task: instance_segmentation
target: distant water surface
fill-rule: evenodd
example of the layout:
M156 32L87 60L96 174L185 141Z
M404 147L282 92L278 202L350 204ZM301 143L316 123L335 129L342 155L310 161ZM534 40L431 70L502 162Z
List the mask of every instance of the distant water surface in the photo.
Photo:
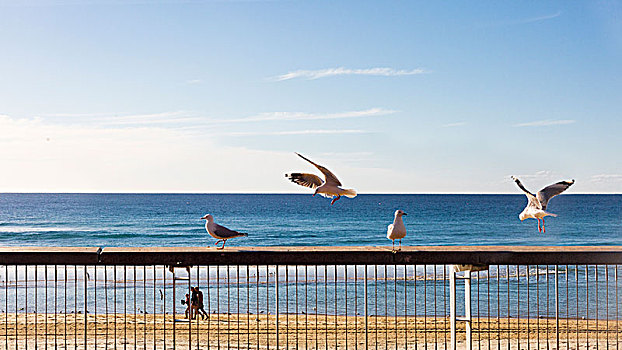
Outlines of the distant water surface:
M538 233L536 220L519 221L518 215L526 203L525 195L360 195L353 199L343 198L331 206L329 200L308 195L286 194L0 194L0 246L206 246L215 242L207 235L200 217L206 213L213 214L217 222L230 228L249 233L249 237L232 240L227 244L232 246L315 245L387 245L386 226L392 222L394 210L401 209L409 213L405 218L408 234L403 243L407 245L622 245L622 195L581 195L565 194L552 199L548 210L560 216L546 219L547 233Z

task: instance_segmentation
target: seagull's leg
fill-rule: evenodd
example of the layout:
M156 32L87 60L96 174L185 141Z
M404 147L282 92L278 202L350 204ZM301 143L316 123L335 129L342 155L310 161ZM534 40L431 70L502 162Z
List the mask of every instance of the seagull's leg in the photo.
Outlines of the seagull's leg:
M401 250L401 247L402 239L400 239L399 244L399 250Z
M217 243L213 244L217 247L217 249L222 249L222 248L218 248L218 245L218 244L222 242L223 243L223 247L224 247L224 241L226 241L221 239L215 242Z
M335 204L333 203L340 199L341 196L339 194L338 196L334 198L331 202L331 205Z
M538 231L541 232L540 221L539 217L538 219L537 217L538 225Z
M226 240L228 239L223 239L222 242L223 242L222 247L216 249L220 250L224 249L224 247L226 243Z
M394 247L395 240L392 240L393 243L392 250L395 251L395 245Z
M544 218L542 218L542 232L545 233L545 225Z

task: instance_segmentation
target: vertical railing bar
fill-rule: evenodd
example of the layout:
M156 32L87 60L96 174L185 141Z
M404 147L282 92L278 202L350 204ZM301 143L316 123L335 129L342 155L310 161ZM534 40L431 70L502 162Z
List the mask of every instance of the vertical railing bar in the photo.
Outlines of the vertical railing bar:
M167 335L166 330L166 275L166 266L163 266L162 270L163 280L163 294L162 292L163 306L162 312L163 318L163 346L164 350L166 350L167 345L166 336ZM115 297L116 295L116 276L115 278ZM116 322L115 324L115 339L116 337ZM115 323L116 321L116 316L115 318ZM116 272L116 268L115 266L115 270Z
M413 274L414 284L414 335L415 333L414 340L414 349L417 350L418 344L417 320L417 270L417 266L415 263L414 268Z
M616 323L616 349L619 349L619 308L618 287L618 265L615 265L614 277L615 285L615 289L616 309L616 319L615 317Z
M395 330L395 346L396 350L397 350L398 346L398 322L397 301L397 266L395 263L394 266L393 276L394 282L394 316L395 322L394 326Z
M240 296L240 265L236 265L236 279L237 297L236 301L237 311L237 349L240 349L240 301L241 303ZM197 318L197 327L198 325L198 316Z
M408 280L408 273L407 266L408 265L404 264L404 317L404 322L405 326L404 333L404 349L408 350L408 296L407 292Z
M606 291L606 334L606 348L609 349L609 278L608 265L605 265L605 270L606 288L605 293Z
M88 308L87 310L88 304L88 296L87 291L88 285L87 266L85 265L83 270L84 286L84 340L85 348L88 347L87 338L88 340Z
M295 270L295 322L295 332L296 348L300 347L299 346L299 328L298 324L299 304L298 286L298 282L299 266L297 265L294 266Z
M94 268L94 349L97 350L97 265L95 265Z
M268 350L270 347L269 343L270 335L270 320L269 316L270 312L269 303L269 294L270 296L269 289L269 265L266 265L266 315L267 323L266 321L267 329L267 335L266 340L267 338L267 345L266 343Z
M276 346L277 350L279 349L279 340L280 342L279 335L280 337L279 330L279 269L280 265L276 265L274 275L274 302L275 316L275 320L274 327L275 325L276 342Z
M200 325L198 317L197 316L196 328L197 350L199 350L200 346ZM200 266L196 266L196 278L197 276L196 283L197 283L196 287L200 292ZM201 297L199 301L199 306L201 310L205 313L204 306L205 300L203 297L202 291L201 293ZM202 314L201 320L205 319L204 318ZM208 313L207 317L211 316Z
M24 329L25 331L25 346L26 350L28 349L28 335L29 331L28 326L28 309L29 305L28 300L28 269L29 265L25 265L24 267L25 279L25 325Z
M152 311L153 317L152 316L153 324L153 342L154 350L155 350L156 346L157 332L156 324L157 308L156 304L157 274L157 270L156 265L153 265L153 313Z
M338 272L337 269L337 265L334 265L334 309L335 331L335 349L339 348L338 347L338 332L337 325L338 327L337 316L337 276Z
M220 317L221 319L220 310L220 265L217 265L216 268L217 275L216 282L216 300L217 306L216 304L217 312L216 314L217 316L216 322L217 326L217 348L220 349Z
M549 334L550 318L550 295L549 291L550 287L549 278L549 264L545 265L546 272L545 276L546 286L546 339L547 349L549 348L550 338Z
M537 305L536 303L537 308L536 313L537 332L536 330L537 338L537 347L539 350L540 342L540 316L539 312L540 306L540 295L539 291L540 279L540 265L536 265L536 297Z
M375 349L377 350L378 348L378 299L377 297L378 293L377 289L378 279L378 265L374 265L374 297L375 299L374 304L375 310L374 314L375 322Z
M143 330L143 350L146 350L146 346L147 338L146 340L147 324L147 297L146 292L147 274L146 265L144 265L143 268L143 321L144 325ZM155 283L155 275L154 277L154 285ZM155 299L155 294L154 296L154 301Z
M309 348L308 347L308 266L304 264L305 274L305 293L304 291L305 299L305 349Z
M358 265L354 265L354 304L355 330L354 334L355 342L354 340L355 348L359 347L358 346L358 314L359 316L358 309L358 270Z
M559 296L559 272L558 265L555 265L555 338L556 348L559 349L559 303L561 299Z
M260 315L259 304L259 265L256 265L256 295L256 307L257 323L256 321L257 327L257 349L259 349L260 343L260 320L259 313Z
M18 344L19 346L18 339L19 341L18 324L18 307L19 303L18 298L18 281L19 283L18 274L18 267L19 266L15 265L15 316L14 321L15 319L15 348L18 349Z
M105 319L106 323L105 338L105 343L104 348L107 350L108 348L109 326L108 304L108 291L107 270L108 270L107 266L104 266L104 290L105 296L104 294L105 300Z
M186 269L188 276L188 286L189 300L187 300L191 303L187 305L188 313L188 350L191 350L192 344L192 324L193 318L196 318L198 323L198 318L196 314L198 313L198 293L196 296L196 304L193 311L193 290L191 285L192 283L191 271L191 267L187 265Z
M136 285L136 281L137 277L136 272L137 266L132 266L133 272L133 303L134 325L134 349L136 350L137 348L137 314L136 289L137 289Z
M5 346L7 350L9 346L8 343L9 339L8 334L8 326L9 312L8 301L9 297L8 290L9 281L8 270L8 265L5 265L5 275L4 273L5 281L5 316L6 314L5 321ZM47 275L46 278L46 338L47 336L47 281ZM46 275L47 273L47 265L46 267ZM47 347L47 340L46 342L46 349Z
M566 282L565 280L566 286L566 326L565 324L566 330L566 347L568 348L570 344L569 341L569 289L569 285L568 287L569 279L568 277L569 273L569 266L565 264L565 276Z
M58 282L58 276L57 272L58 270L58 266L54 264L54 346L56 350L58 348L57 339L57 325L58 327L57 318L57 313L58 315L57 306Z
M35 276L34 287L35 285L34 294L35 309L34 316L35 316L34 321L34 330L35 340L34 344L35 350L39 349L38 348L38 321L37 323L38 315L38 265L35 265Z
M578 265L575 265L575 288L576 310L575 314L576 318L576 346L578 349L579 345L579 291L578 280L579 282L578 271L579 273Z
M347 294L348 272L348 266L344 264L344 294L345 292L344 302L345 308L344 312L345 318L345 328L344 332L345 338L345 349L348 349L348 299Z
M285 271L285 315L286 321L285 330L286 340L285 338L286 349L289 349L289 265L284 265ZM278 280L278 269L277 272L277 277L276 277Z
M113 276L114 280L113 281L114 285L113 292L114 290L113 303L113 310L114 330L114 349L116 350L117 348L117 338L118 340L117 333L117 267L115 264L113 267ZM76 289L77 287L77 279L76 281ZM165 335L166 337L166 332Z
M497 349L501 350L501 294L501 265L497 265Z
M435 263L433 266L433 285L434 305L434 309L433 313L434 317L433 323L434 325L434 329L435 349L439 348L438 347L438 339L437 318L437 266Z
M172 282L172 311L173 319L172 323L173 331L173 349L176 349L177 345L176 338L176 306L175 301L176 303L176 275L175 268L171 264Z
M481 350L482 346L482 325L480 317L479 304L479 288L480 272L482 271L477 271L477 349ZM471 327L472 330L475 327ZM520 332L519 335L520 337Z
M595 313L596 331L596 340L595 338L596 345L596 349L598 350L599 346L599 308L598 304L599 298L598 291L599 293L598 269L598 265L595 265L595 309L596 315Z
M318 310L319 305L318 298L319 300L318 277L318 267L319 266L315 265L315 272L314 276L315 284L315 347L317 350L318 346L318 314L319 308Z
M67 348L67 315L67 286L68 282L67 275L67 265L64 265L64 277L63 275L64 283L63 289L64 291L64 296L63 294L64 300L64 318L64 346L66 350Z
M206 278L206 282L208 310L208 324L207 339L207 343L208 349L211 345L210 339L211 331L211 320L213 316L212 310L211 307L211 289L210 285L211 277L211 266L207 265L209 266L206 266L207 273ZM257 318L259 314L257 311Z
M123 287L124 307L123 305L124 311L123 319L124 327L124 340L123 344L124 350L127 348L127 267L125 264L123 267Z
M428 343L427 340L428 327L427 318L427 265L423 265L424 267L424 277L423 275L424 283L424 342L426 348Z
M77 321L78 309L77 305L78 293L78 278L77 265L74 265L74 349L77 349L78 338L77 331Z
M447 277L446 273L447 271L447 267L445 264L443 267L443 311L444 327L443 331L444 337L444 349L448 348L447 347L447 293L446 289L447 285Z
M517 346L519 350L520 348L520 338L521 332L520 311L520 266L516 265L517 287Z
M510 265L506 265L506 269L507 299L507 324L508 338L507 340L508 350L510 350L511 342L511 313L510 315L511 307L511 302L510 297L511 299L510 286Z
M492 331L491 322L490 301L490 295L491 297L490 288L491 276L490 271L491 273L490 265L487 271L487 316L488 346L488 350L492 349L491 344Z
M230 294L230 265L226 265L227 293L227 345L227 349L230 349L230 331L231 333L230 324L231 313L230 310L230 299L231 301Z
M586 348L590 349L589 348L589 267L586 263L585 267L586 287Z
M530 321L531 317L530 308L531 301L530 296L530 265L527 265L526 268L527 288L526 286L527 292L527 319L526 317L527 325L527 350L531 350L530 329Z
M247 350L250 350L250 330L251 332L250 325L250 282L249 278L250 270L250 266L246 264L246 291L247 307L246 311L247 315ZM199 350L199 347L197 343L197 350Z
M325 301L324 299L325 325L325 345L327 349L328 347L328 287L327 289L328 284L327 265L324 265L324 293Z
M368 281L368 265L364 265L364 306L365 328L365 349L369 349L368 334Z
M384 285L385 289L384 294L384 302L385 312L384 310L385 318L385 349L389 350L388 349L388 297L388 289L387 270L387 266L385 263L384 268Z

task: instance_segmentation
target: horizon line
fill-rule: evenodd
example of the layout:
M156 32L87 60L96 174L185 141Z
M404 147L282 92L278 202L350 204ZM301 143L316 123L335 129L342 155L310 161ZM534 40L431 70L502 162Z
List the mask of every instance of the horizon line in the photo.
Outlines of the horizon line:
M221 195L307 195L310 193L284 192L56 192L18 191L16 192L0 192L0 195L7 194L151 194L155 195L160 194L175 194L204 195L208 194ZM368 192L366 193L358 193L357 196L364 195L525 195L522 193L518 192ZM576 192L574 193L567 193L563 195L622 195L622 192Z

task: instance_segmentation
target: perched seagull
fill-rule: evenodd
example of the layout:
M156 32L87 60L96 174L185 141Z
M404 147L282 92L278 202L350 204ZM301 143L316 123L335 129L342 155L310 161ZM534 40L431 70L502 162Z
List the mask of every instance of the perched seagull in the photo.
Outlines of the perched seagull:
M518 178L511 176L512 180L514 180L520 189L524 191L528 199L528 203L524 210L519 215L519 219L522 221L528 218L534 218L538 220L538 228L539 232L545 232L544 216L551 216L556 217L557 215L546 211L547 205L550 199L559 194L560 194L574 184L575 180L567 181L561 181L546 187L541 190L535 195L527 190L522 184ZM542 220L542 227L540 227L540 220Z
M395 252L395 248L394 244L396 239L400 239L399 245L399 249L401 249L401 241L406 235L406 229L402 219L402 215L403 216L408 214L400 210L396 210L394 219L393 224L388 225L387 238L393 241L393 249Z
M303 173L298 173L284 174L291 181L299 185L315 189L313 196L319 194L327 198L334 197L331 203L331 205L343 195L349 198L354 198L357 194L354 189L345 189L341 188L342 184L334 174L326 168L311 161L300 154L295 153L300 157L315 166L317 169L321 171L325 178L323 182L320 177L313 174Z
M200 219L202 220L206 220L205 226L206 230L210 235L218 240L215 244L217 247L220 242L222 242L222 247L216 249L224 249L225 244L227 240L232 238L248 236L248 233L242 233L235 231L229 229L223 226L216 224L212 215L211 214L207 214Z

